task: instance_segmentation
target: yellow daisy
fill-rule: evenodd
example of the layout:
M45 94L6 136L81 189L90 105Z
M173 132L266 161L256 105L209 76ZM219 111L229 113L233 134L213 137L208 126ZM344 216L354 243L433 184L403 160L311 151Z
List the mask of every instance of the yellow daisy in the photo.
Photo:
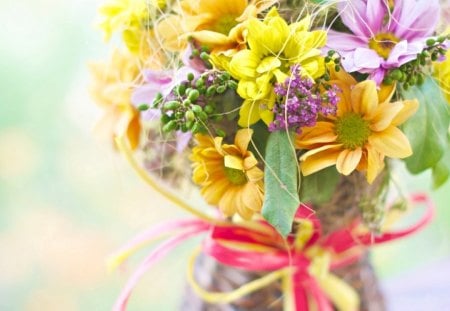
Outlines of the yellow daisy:
M199 43L210 47L214 52L221 51L238 50L246 45L243 33L245 27L243 22L252 17L257 17L255 16L275 3L276 0L185 0L180 2L179 15L172 15L161 22L158 26L158 31L163 39L164 46L170 49L175 50L185 47L187 35L193 38Z
M121 52L116 49L113 53L110 61L106 63L96 63L90 65L90 70L93 78L93 82L90 88L91 94L96 103L100 105L105 111L104 115L97 126L97 131L110 136L126 135L133 150L138 146L141 128L140 119L140 115L136 108L131 104L131 96L134 86L140 82L140 66L139 61L128 52Z
M358 83L349 75L341 71L334 74L331 84L337 84L342 90L336 116L319 121L314 127L303 128L302 133L296 136L296 148L309 150L300 157L300 163L302 172L305 176L316 172L324 168L334 165L341 174L348 175L356 169L360 171L365 171L368 182L372 183L384 166L384 157L403 158L410 156L412 151L409 141L397 126L401 124L417 111L418 105L417 100L410 100L390 102L395 89L394 85L378 92L374 81L368 80Z
M196 139L198 144L193 150L191 157L193 164L193 181L202 187L201 193L205 199L209 204L218 206L225 216L232 216L237 212L243 219L250 219L254 213L261 210L263 202L263 171L257 167L258 162L251 151L247 150L253 131L250 129L241 129L236 133L234 145L222 144L222 137L213 138L203 135L196 135Z
M254 17L247 22L247 37L248 49L241 50L228 59L224 56L213 56L212 61L216 67L227 69L235 79L239 80L238 93L244 100L240 113L239 125L245 128L261 119L268 125L273 119L272 109L275 99L273 84L277 82L282 83L288 76L292 65L300 65L305 76L316 78L322 75L325 70L323 57L319 48L324 46L326 39L326 31L308 31L310 23L310 18L306 17L301 21L288 25L286 21L279 16L277 9L273 7L262 22Z

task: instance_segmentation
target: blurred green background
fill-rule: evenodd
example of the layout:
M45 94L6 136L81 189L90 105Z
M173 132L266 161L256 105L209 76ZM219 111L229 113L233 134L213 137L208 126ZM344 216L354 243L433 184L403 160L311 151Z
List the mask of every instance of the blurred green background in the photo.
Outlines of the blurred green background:
M89 97L87 90L90 81L86 63L106 58L111 47L101 41L102 34L93 27L99 0L60 1L54 0L27 0L23 1L1 0L0 5L0 107L0 310L109 310L130 272L140 257L131 261L124 270L108 275L105 266L105 258L129 238L141 230L164 219L186 216L149 189L137 178L123 159L112 150L111 144L94 136L93 128L101 113ZM380 247L375 251L374 258L377 270L387 284L438 263L449 262L450 206L449 185L431 194L438 207L437 217L432 226L411 238ZM129 310L176 310L184 285L184 270L192 241L149 271L132 296ZM407 190L429 191L429 176L405 177L400 167L400 179Z

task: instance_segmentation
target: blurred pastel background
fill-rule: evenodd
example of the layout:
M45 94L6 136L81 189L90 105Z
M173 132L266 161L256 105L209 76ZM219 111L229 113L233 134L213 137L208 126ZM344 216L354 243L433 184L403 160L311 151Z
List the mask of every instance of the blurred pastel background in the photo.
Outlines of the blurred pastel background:
M111 144L95 137L92 129L102 113L88 96L89 76L86 63L107 58L109 47L101 40L101 33L93 27L99 0L58 1L54 0L1 0L0 5L0 229L0 310L109 310L131 270L142 256L138 255L122 270L108 275L105 263L106 257L128 239L141 230L166 219L186 216L141 182L122 158L113 151ZM374 260L393 310L421 310L430 309L439 310L450 309L450 300L447 294L450 276L450 190L448 186L430 194L437 205L437 217L432 226L411 238L378 248L374 254ZM195 241L183 246L161 263L150 270L131 297L129 310L177 310L184 285L184 270L190 249L195 245ZM401 180L408 190L430 191L429 175L425 174L416 178L404 177L400 171Z

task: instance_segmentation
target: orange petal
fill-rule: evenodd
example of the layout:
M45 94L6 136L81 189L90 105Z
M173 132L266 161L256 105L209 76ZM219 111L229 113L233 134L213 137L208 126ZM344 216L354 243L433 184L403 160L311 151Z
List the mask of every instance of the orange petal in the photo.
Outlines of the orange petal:
M385 130L381 132L376 132L371 135L368 140L371 145L380 153L392 158L406 158L412 154L412 150L408 139L399 129L394 126L390 126Z
M361 159L362 155L362 148L358 148L354 150L350 150L346 149L341 152L340 153L337 159L336 165L337 171L344 175L348 175L354 171L358 165Z
M370 116L375 110L378 105L378 97L376 89L376 83L372 80L366 80L359 83L352 89L351 94L351 98L353 111L359 114L366 116Z
M249 128L245 128L245 129L238 130L235 137L235 144L240 150L243 156L246 152L253 133L253 130Z
M307 148L312 145L317 144L334 142L338 136L334 132L334 124L329 122L325 122L321 121L316 123L315 127L306 127L302 129L302 133L296 136L295 144L296 142L296 148Z
M392 125L396 126L401 124L414 114L415 114L418 109L419 105L419 102L415 99L413 100L404 100L403 103L403 108L395 117L392 122Z
M332 148L328 148L319 152L316 152L306 157L301 158L302 162L300 163L302 174L306 176L316 172L322 169L336 164L339 155L341 151L339 146ZM312 152L317 150L311 150Z
M388 103L390 102L386 102L381 104L377 107L373 117L371 121L370 128L373 131L379 132L384 130L391 125L392 121L397 114L403 109L403 104L400 102Z
M255 182L259 181L263 179L264 175L263 171L257 167L254 167L245 172L249 182Z

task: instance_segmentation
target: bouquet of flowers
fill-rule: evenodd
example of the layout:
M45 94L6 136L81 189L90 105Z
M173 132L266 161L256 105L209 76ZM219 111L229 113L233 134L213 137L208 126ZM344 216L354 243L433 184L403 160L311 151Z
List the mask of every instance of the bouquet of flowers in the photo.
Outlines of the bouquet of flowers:
M201 233L205 236L200 252L194 253L189 265L189 288L183 310L234 310L381 310L383 304L367 254L370 246L405 236L423 227L432 218L432 205L423 194L405 195L392 172L401 160L413 175L432 169L434 188L443 185L449 177L449 121L448 104L450 100L449 7L436 0L180 0L106 0L100 11L100 24L107 40L118 33L120 38L109 62L92 65L94 97L107 111L99 126L113 136L116 145L137 172L149 185L195 216L192 220L171 221L153 228L132 240L117 253L111 263L115 267L135 250L150 241L172 235L151 252L126 285L115 306L116 310L124 310L133 286L151 264L184 239ZM389 226L393 215L406 209L412 203L426 205L424 216L418 223L402 230L392 231ZM198 191L206 204L192 204L184 194Z

